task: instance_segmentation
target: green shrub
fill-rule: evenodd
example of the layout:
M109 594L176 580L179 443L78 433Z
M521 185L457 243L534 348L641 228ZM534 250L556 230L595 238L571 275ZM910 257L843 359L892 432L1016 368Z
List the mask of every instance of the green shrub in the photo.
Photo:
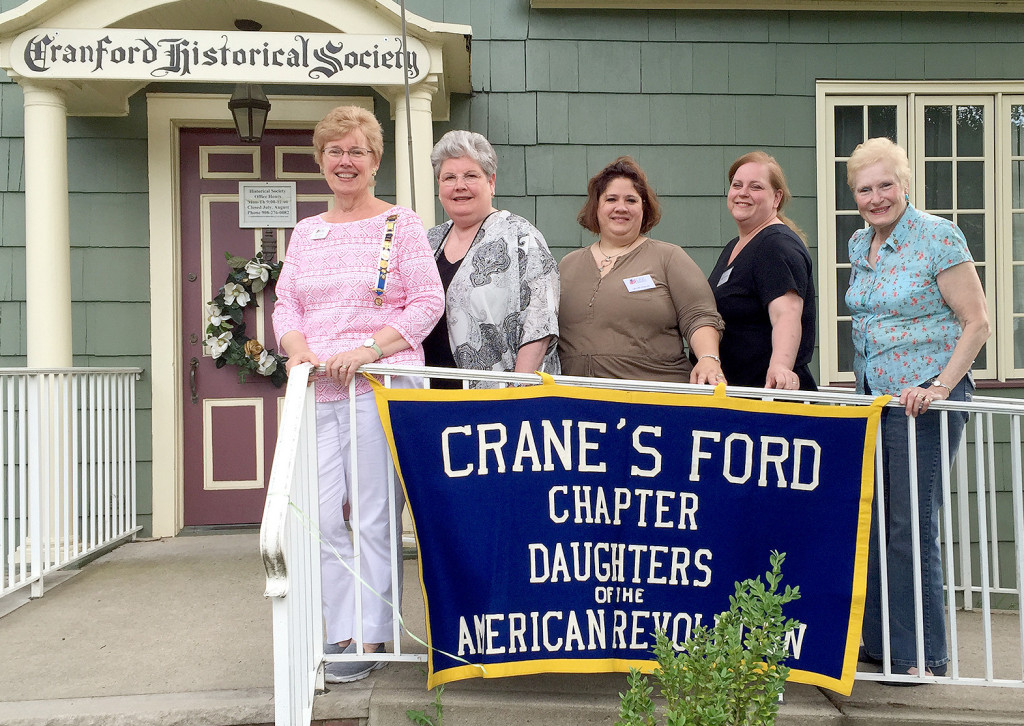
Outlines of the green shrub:
M796 620L783 620L782 606L800 597L799 588L786 586L780 594L781 567L786 555L773 550L770 557L771 570L765 574L766 586L760 577L737 583L729 610L719 615L713 627L696 626L680 653L662 630L657 630L654 651L658 664L652 674L665 701L664 722L666 726L771 726L775 721L789 668L781 664L787 654L785 644L787 634L801 625ZM655 709L649 677L632 667L627 680L628 690L620 694L620 714L615 726L656 726Z

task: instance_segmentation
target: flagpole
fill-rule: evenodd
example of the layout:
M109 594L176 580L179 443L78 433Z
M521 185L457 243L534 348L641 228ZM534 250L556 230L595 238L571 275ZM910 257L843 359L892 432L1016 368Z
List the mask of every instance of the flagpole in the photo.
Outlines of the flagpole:
M408 59L408 48L406 22L406 9L405 0L400 0L401 14L401 27L403 52L406 53L406 61L403 65L403 72L406 121L406 128L408 152L408 164L410 179L410 206L415 210L417 209L416 198L416 178L414 170L414 164L411 109L410 99Z

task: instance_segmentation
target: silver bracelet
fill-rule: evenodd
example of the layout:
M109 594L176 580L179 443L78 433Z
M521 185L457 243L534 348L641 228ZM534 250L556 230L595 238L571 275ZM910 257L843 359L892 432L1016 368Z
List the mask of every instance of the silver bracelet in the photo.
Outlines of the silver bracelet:
M710 354L706 354L698 356L698 361L705 358L710 358L721 364L721 360L718 355Z

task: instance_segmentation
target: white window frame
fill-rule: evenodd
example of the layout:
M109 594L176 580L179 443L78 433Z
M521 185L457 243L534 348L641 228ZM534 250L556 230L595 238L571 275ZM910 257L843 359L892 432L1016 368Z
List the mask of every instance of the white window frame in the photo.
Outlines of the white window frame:
M924 210L923 136L923 106L939 104L986 105L986 160L987 168L985 198L986 207L985 274L986 296L994 332L988 342L986 369L974 369L977 379L1003 382L1014 379L1024 379L1024 368L1013 368L1013 262L1010 175L1010 127L1008 121L1011 105L1024 103L1024 82L977 82L821 81L816 86L819 300L819 357L821 382L825 384L853 382L852 371L838 371L838 301L837 262L834 232L835 198L835 143L834 110L837 105L897 105L897 139L908 151L915 173L911 188L911 202Z
M1014 318L1024 319L1024 312L1014 315L1013 300L1014 267L1024 265L1024 259L1014 260L1013 251L1012 163L1014 159L1024 160L1024 149L1018 157L1012 157L1011 127L1008 122L995 129L997 148L1006 150L996 155L996 201L997 209L1007 210L996 219L1003 255L997 269L999 291L1008 291L994 315L990 312L995 330L1006 343L999 346L1000 370L1014 371L1011 378L1024 378L1024 368L1014 369ZM1014 93L996 94L996 111L999 119L1009 120L1012 105L1024 105L1024 86Z

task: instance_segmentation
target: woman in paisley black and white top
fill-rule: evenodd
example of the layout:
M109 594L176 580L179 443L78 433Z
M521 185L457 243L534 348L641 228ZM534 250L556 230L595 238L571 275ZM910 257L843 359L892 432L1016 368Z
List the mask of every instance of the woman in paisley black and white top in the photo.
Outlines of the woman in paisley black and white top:
M495 152L487 139L478 133L458 130L446 133L433 148L431 160L439 190L439 199L450 220L427 231L446 293L446 313L423 344L426 365L500 371L559 373L557 353L559 284L558 268L542 234L524 218L493 206L497 161ZM433 379L432 387L446 387L442 379Z

